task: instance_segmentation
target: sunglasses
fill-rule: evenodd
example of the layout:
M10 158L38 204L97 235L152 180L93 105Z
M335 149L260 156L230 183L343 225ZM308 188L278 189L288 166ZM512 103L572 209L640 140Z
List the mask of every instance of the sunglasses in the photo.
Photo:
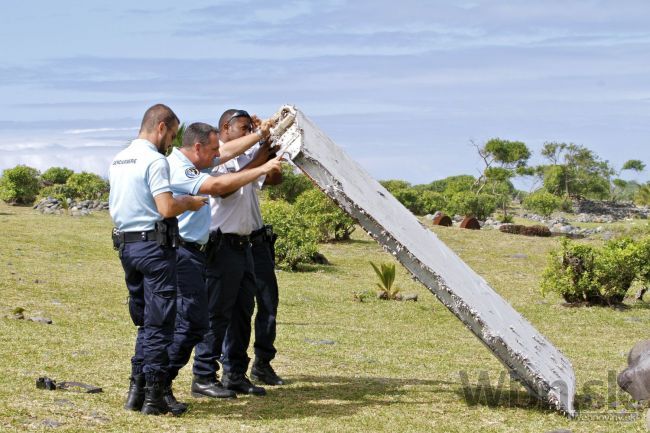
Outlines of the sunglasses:
M236 110L229 118L227 122L225 123L229 123L234 119L240 117L245 117L252 120L251 117L247 111L243 110Z

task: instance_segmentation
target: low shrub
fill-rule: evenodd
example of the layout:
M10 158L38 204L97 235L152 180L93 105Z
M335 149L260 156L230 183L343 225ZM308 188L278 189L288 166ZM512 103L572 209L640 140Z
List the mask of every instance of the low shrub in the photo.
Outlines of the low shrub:
M266 200L261 203L261 210L265 222L272 225L274 231L278 236L275 246L276 264L280 267L295 270L299 263L309 263L316 252L319 234L312 224L292 205L283 200Z
M447 205L446 212L452 215L474 216L480 220L484 220L494 212L497 206L497 198L491 195L482 193L478 194L468 191L463 191L453 195Z
M75 192L73 198L82 200L107 199L109 191L109 182L96 174L85 172L72 174L67 180L65 185Z
M615 305L621 303L635 279L647 284L650 270L647 265L650 259L649 237L636 242L628 237L610 241L600 248L584 244L573 243L567 239L563 239L560 248L551 252L549 258L549 263L543 274L541 287L542 293L555 292L559 294L569 303L583 302L599 305Z
M10 204L31 204L35 199L39 191L39 172L37 169L23 165L19 165L13 168L4 170L0 180L0 199Z
M320 234L319 241L323 242L344 240L348 240L355 227L355 222L322 192L315 188L304 192L298 197L295 203L295 209L305 218L309 221Z
M562 198L543 190L540 190L528 195L523 201L522 204L525 209L529 210L545 217L550 216L553 212L561 207L562 203Z
M44 182L54 184L65 184L70 176L74 175L74 171L70 169L61 167L51 167L41 174L41 178Z

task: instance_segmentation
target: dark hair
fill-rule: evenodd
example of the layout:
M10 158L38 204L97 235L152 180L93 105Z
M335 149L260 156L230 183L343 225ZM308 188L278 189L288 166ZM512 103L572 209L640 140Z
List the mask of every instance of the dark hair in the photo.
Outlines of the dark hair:
M232 120L236 118L243 117L247 118L252 121L251 117L248 112L244 110L236 109L227 109L221 116L219 120L219 130L221 130L224 124L228 123Z
M181 122L173 111L167 106L163 104L156 104L149 108L145 113L142 120L140 131L143 132L150 132L154 130L161 121L169 128L171 128L174 122L178 124Z
M218 133L217 129L210 125L206 123L196 122L189 125L185 130L183 134L182 143L183 147L190 147L197 142L203 145L209 144L210 134L216 134Z

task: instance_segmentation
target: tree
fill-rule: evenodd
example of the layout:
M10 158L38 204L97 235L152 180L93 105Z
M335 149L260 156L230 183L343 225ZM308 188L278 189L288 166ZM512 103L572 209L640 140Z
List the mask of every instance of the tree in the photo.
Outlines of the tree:
M502 209L504 221L508 218L507 211L514 189L511 179L518 175L529 174L525 169L531 153L524 142L505 140L498 138L494 138L487 141L483 147L474 144L485 166L483 171L475 184L475 189L477 194L485 193L494 197L494 203Z
M37 195L39 190L39 170L22 164L10 169L5 169L0 180L0 199L10 204L32 204Z
M636 192L641 186L634 180L629 181L619 178L612 179L611 196L612 200L622 199L629 200L633 200ZM642 172L646 166L641 160L628 160L623 165L620 171L616 173L619 177L623 171L635 171L638 173Z
M41 179L45 182L53 184L65 184L70 176L75 172L70 169L62 167L50 167L41 175Z
M606 198L610 195L611 176L616 174L607 161L603 161L589 149L581 145L550 142L546 142L543 147L541 154L549 160L549 165L539 167L537 171L544 177L544 188L549 192L556 195L565 195L571 197L584 197L601 199Z

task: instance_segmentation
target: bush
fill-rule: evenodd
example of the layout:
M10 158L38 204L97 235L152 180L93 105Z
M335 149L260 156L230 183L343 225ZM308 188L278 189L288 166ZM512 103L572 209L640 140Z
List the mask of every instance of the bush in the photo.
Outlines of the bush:
M71 174L65 185L75 192L73 198L83 200L106 199L109 191L109 183L98 175L92 173L83 172Z
M447 213L454 215L457 214L467 216L474 216L480 220L484 220L494 212L496 208L497 202L496 198L487 194L477 194L469 191L465 191L454 194L451 198L447 207Z
M74 198L76 193L74 189L67 185L61 184L57 184L48 186L41 189L38 195L39 198L44 198L51 197L56 199L60 201L64 201L68 198Z
M41 176L41 179L46 182L53 184L65 184L70 176L72 176L74 172L73 170L67 168L57 167L51 167L44 172Z
M428 190L420 191L420 194L418 200L419 207L423 215L424 214L432 214L439 210L445 209L447 206L447 201L444 195L441 193Z
M262 214L266 223L273 225L274 232L279 236L275 244L276 262L278 266L291 269L295 269L299 263L306 263L310 261L312 256L317 252L317 243L319 234L311 223L290 204L282 200L264 200L261 205Z
M637 279L648 284L648 271L647 264L650 257L650 249L647 245L649 237L637 242L629 238L623 238L618 240L609 241L601 248L575 243L563 238L560 249L551 252L548 266L544 271L542 283L542 293L557 292L568 302L586 302L591 304L608 305L620 304L623 300L632 283Z
M267 195L270 200L284 200L290 203L294 203L297 198L304 192L315 188L313 184L309 178L303 174L294 172L295 168L289 164L283 164L282 173L282 182L279 184L266 187Z
M19 165L10 169L5 169L0 180L0 199L10 204L32 204L38 193L39 189L39 171L31 167L23 165Z
M295 203L295 208L300 215L308 220L320 234L319 241L324 242L335 240L348 240L355 227L355 222L335 204L332 200L319 190L315 188L304 192L298 197Z
M424 211L421 206L422 204L420 200L420 193L412 188L404 188L400 189L397 189L391 192L396 199L415 215L423 215Z
M562 199L546 191L540 190L527 196L523 201L523 207L526 209L546 217L548 217L562 205Z

